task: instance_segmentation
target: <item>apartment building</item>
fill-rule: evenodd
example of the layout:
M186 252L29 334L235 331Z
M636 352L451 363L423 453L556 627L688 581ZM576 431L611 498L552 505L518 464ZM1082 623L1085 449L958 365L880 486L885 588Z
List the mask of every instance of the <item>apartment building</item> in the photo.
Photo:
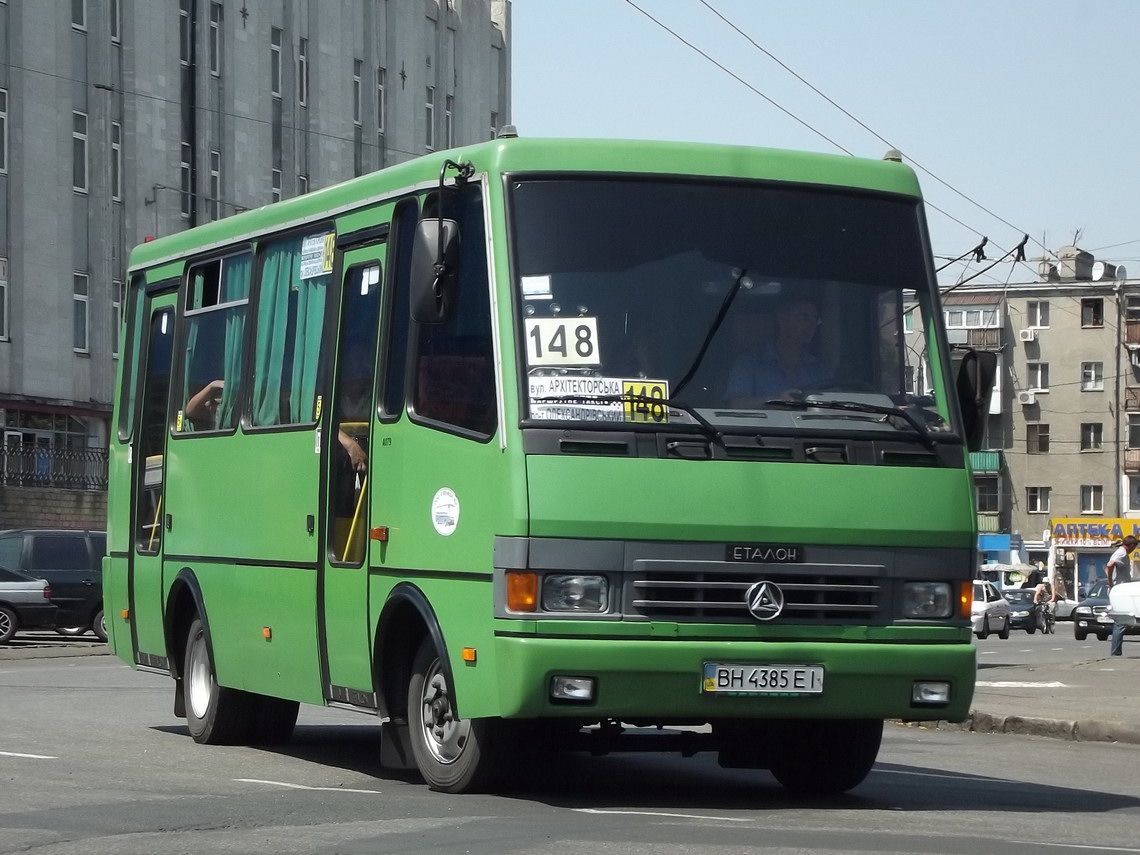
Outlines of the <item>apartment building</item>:
M510 118L510 4L505 0L0 0L0 426L3 430L3 488L41 487L100 490L116 365L125 267L130 248L139 242L328 185L435 150L490 139ZM14 503L10 495L0 498L0 524L15 522L4 510Z
M996 351L999 361L998 380L991 400L986 449L973 455L981 552L994 559L1014 546L1023 560L1046 562L1053 543L1057 567L1086 581L1102 571L1113 542L1140 525L1140 280L1129 279L1125 267L1099 260L1077 247L1065 247L1054 260L1036 263L1038 279L1000 285L970 285L945 290L943 306L951 343Z

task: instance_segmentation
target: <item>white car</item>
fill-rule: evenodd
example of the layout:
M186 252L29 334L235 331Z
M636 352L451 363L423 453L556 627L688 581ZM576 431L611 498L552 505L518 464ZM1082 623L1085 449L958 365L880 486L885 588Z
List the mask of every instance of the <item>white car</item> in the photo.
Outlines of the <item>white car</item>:
M1011 612L1009 603L991 582L982 580L975 580L973 584L973 600L971 610L971 629L979 639L987 638L991 631L997 632L1002 639L1008 639L1010 635Z
M1135 581L1114 585L1109 591L1109 611L1114 623L1121 624L1134 631L1140 626L1140 581Z

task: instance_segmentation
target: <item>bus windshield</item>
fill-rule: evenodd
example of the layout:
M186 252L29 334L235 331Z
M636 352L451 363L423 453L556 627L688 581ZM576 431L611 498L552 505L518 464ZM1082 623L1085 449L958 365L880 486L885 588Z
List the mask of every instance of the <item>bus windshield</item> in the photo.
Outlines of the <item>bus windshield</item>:
M933 280L926 260L919 200L900 196L754 181L544 176L512 178L510 189L513 264L524 350L524 415L533 424L552 422L679 424L715 425L718 431L828 429L904 433L926 440L950 429L934 392L944 384L931 376L928 352Z

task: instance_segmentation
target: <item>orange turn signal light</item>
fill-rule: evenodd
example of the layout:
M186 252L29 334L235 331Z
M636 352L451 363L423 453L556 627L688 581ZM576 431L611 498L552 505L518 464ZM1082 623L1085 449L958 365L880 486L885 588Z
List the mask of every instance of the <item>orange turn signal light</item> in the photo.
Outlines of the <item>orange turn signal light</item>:
M968 619L971 617L973 594L973 584L972 580L960 582L959 605L959 618Z
M378 526L370 529L370 539L379 542L387 542L389 538L389 527L385 526Z
M130 615L129 609L124 608L121 612L121 617L125 620L129 619Z
M461 651L462 660L466 662L476 662L476 648L464 647Z
M271 640L272 636L272 632L271 627L265 626L262 630L263 637L267 640Z
M513 571L506 573L506 603L509 610L519 612L533 612L537 610L538 587L538 574L531 572Z

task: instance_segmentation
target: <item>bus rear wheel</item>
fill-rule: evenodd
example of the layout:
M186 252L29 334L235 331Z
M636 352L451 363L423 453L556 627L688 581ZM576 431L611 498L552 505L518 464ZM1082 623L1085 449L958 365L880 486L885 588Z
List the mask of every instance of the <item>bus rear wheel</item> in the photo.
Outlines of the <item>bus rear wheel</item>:
M818 796L834 795L851 789L863 781L874 765L881 743L883 724L880 720L794 720L782 723L772 743L774 751L769 764L770 773L787 789L797 795Z
M454 692L431 638L427 638L421 645L414 659L408 690L408 725L413 754L418 768L426 783L434 790L451 793L477 792L487 790L495 784L498 772L508 765L496 756L498 728L497 721L490 719L459 719L456 715Z
M195 617L188 630L182 679L187 725L191 735L196 742L204 744L241 744L247 741L256 718L255 698L242 691L219 686L202 622L199 617Z

